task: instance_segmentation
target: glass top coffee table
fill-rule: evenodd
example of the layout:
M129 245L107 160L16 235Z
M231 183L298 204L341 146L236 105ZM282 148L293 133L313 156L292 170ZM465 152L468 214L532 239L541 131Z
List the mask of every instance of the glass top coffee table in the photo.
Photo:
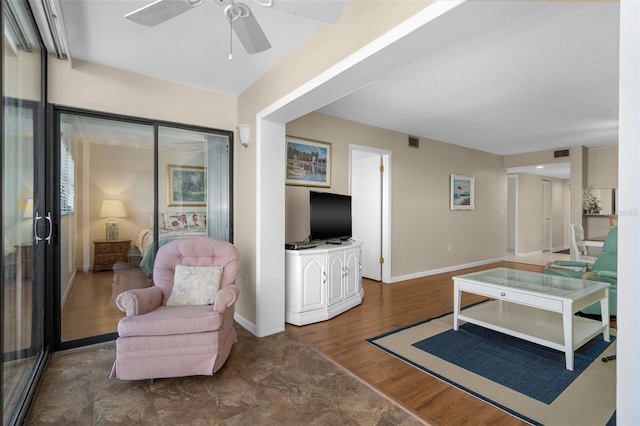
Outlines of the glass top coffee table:
M468 322L561 351L565 352L566 369L573 370L574 364L574 351L601 332L606 342L610 341L609 328L609 304L608 300L609 284L605 283L504 268L497 268L453 277L454 283L454 320L453 329L458 330L460 320ZM461 293L466 292L484 296L494 300L478 304L460 311ZM599 301L601 305L602 320L600 321L573 315L578 311Z

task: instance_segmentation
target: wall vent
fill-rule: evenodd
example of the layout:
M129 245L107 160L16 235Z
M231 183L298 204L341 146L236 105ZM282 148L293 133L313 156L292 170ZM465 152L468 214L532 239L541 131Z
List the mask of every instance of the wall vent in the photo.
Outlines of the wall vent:
M410 136L408 138L408 146L412 148L416 148L419 149L419 138Z
M565 149L563 150L558 150L554 151L554 158L567 157L569 157L569 149Z

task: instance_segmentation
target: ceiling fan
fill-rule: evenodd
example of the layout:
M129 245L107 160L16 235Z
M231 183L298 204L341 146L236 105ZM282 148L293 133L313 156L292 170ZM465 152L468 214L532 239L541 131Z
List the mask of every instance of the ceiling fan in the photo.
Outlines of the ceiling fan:
M271 45L251 10L246 4L230 0L211 0L212 2L224 7L224 15L229 22L231 29L236 35L247 52L252 54L268 50ZM328 23L336 23L341 15L345 0L332 0L328 1L308 0L252 0L259 6L294 15L301 16ZM205 0L158 0L124 16L128 19L142 25L153 27L201 5ZM232 59L231 51L228 59Z

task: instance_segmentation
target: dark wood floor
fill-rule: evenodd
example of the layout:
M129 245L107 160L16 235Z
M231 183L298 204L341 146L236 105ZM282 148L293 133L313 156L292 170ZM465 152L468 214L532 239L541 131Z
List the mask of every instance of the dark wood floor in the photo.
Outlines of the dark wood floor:
M61 341L65 342L115 332L119 319L125 314L112 302L112 292L113 272L101 272L97 273L85 272L77 272L70 291L62 310Z
M471 396L366 343L365 339L451 311L453 304L453 276L484 269L501 266L537 272L541 270L541 266L507 262L494 264L426 277L393 284L385 284L365 279L363 283L365 297L362 304L328 321L299 327L287 324L287 329L305 342L318 350L375 389L429 424L446 425L475 424L508 425L526 424L518 419ZM463 306L483 299L463 292Z

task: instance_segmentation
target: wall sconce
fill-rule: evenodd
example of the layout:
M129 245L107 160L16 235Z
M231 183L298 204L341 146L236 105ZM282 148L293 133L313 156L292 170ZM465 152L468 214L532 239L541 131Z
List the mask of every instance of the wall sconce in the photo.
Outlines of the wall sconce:
M240 141L242 145L247 146L249 145L250 139L251 134L250 133L251 128L249 124L239 124L237 127L238 132Z
M115 218L126 217L126 215L122 201L118 200L104 200L100 212L99 217L103 218L107 218L106 227L106 240L118 240L119 238L118 224Z

